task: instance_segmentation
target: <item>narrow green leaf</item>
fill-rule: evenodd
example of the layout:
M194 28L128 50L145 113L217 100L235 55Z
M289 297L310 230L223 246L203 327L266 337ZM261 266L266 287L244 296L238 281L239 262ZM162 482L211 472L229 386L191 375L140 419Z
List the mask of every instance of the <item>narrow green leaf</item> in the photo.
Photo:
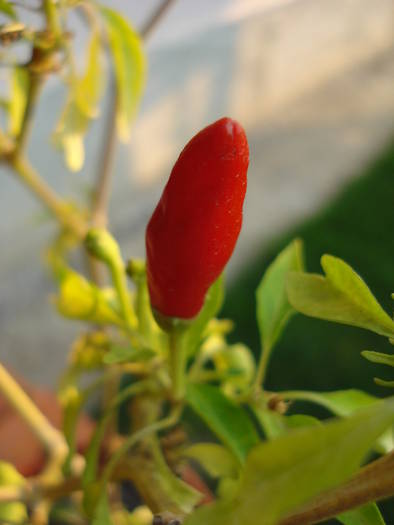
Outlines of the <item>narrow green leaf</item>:
M29 78L29 74L26 68L20 67L13 68L11 83L11 97L9 105L9 130L12 136L17 137L20 133L26 106L30 82Z
M109 8L101 7L101 13L107 29L110 49L114 65L117 90L117 126L119 137L123 140L127 140L129 136L130 124L134 116L142 94L145 81L145 56L143 50L141 41L138 35L126 20L117 12Z
M243 463L250 449L258 443L259 439L255 428L247 414L242 408L231 401L216 387L204 384L196 385L188 385L186 400L191 407L218 437L233 453L238 460Z
M330 422L323 425L300 428L276 439L258 445L252 449L247 459L242 480L232 499L221 500L199 509L185 520L185 525L253 525L257 516L264 516L264 525L273 525L290 512L313 498L325 490L332 488L345 481L354 473L375 441L394 420L394 398L378 403L343 420Z
M370 503L361 507L347 512L337 516L338 521L339 521L345 525L385 525L385 522L381 513L379 509L375 503Z
M374 381L377 385L392 388L394 388L394 381L389 381L378 378L374 378Z
M66 163L68 167L71 171L79 171L82 167L84 163L84 147L83 138L89 126L90 121L98 115L98 105L102 91L102 72L100 56L101 51L100 38L98 33L94 32L91 38L87 54L85 74L80 77L76 77L72 81L67 100L54 134L55 143L59 145L64 151Z
M368 360L375 363L380 364L388 365L389 366L394 367L394 355L391 355L374 351L364 351L360 354Z
M329 392L315 392L299 391L293 392L289 399L294 399L308 401L312 402L324 407L335 415L342 417L348 416L360 409L369 407L379 401L379 398L360 390L354 389ZM392 429L388 429L377 441L375 448L380 452L387 453L393 450L394 446Z
M287 298L286 289L286 279L289 271L303 271L303 264L302 243L298 238L287 246L276 258L267 269L256 291L257 311L257 318L261 340L261 346L265 351L269 351L274 345L280 336L286 324L295 311L289 303Z
M209 289L206 295L204 305L202 309L185 334L185 344L187 347L187 351L189 356L193 354L198 347L205 328L210 320L216 316L222 306L224 298L224 279L222 274Z
M306 315L322 319L351 325L367 329L384 336L394 337L394 322L381 307L363 280L350 266L340 259L326 254L320 261L326 274L326 278L320 275L295 272L289 274L287 282L287 289L289 301L295 309Z
M14 20L17 20L17 15L15 10L13 6L6 0L0 0L0 12L4 14L10 18Z
M230 451L221 445L214 443L198 443L188 447L182 451L182 456L196 460L201 466L210 476L215 478L224 477L236 477L239 472L239 464Z

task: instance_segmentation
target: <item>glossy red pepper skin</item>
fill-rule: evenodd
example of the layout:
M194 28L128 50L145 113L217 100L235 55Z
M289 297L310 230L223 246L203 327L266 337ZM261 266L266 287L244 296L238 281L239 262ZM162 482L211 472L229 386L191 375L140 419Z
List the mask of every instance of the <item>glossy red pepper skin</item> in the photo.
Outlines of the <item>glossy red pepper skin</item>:
M163 316L191 319L198 314L203 305L206 292L222 272L234 249L242 224L242 211L247 183L247 172L249 161L249 151L245 132L239 123L228 118L222 118L202 130L185 146L173 168L160 200L150 220L146 231L147 279L152 307Z

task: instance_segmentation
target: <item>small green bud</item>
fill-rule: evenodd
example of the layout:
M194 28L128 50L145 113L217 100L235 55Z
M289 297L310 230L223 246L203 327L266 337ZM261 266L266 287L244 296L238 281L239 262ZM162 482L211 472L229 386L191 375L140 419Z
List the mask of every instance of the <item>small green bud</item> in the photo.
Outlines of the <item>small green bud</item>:
M126 273L134 280L143 279L146 275L145 271L146 269L145 261L141 259L131 259L127 262L126 269Z
M118 244L112 235L105 229L94 228L89 230L85 238L85 245L90 254L110 266L116 264L122 260Z

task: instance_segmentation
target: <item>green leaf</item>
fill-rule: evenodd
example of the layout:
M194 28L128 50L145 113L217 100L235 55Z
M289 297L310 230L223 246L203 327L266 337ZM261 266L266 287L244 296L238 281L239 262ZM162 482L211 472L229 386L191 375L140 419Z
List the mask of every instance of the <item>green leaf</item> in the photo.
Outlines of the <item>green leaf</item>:
M394 381L389 381L378 378L374 378L374 381L377 385L392 388L394 388Z
M17 15L15 11L13 6L6 0L0 0L0 12L6 15L14 20L17 20Z
M224 279L222 274L209 289L206 295L204 305L202 309L185 334L185 344L187 348L188 355L192 355L196 350L201 340L202 335L209 321L217 315L221 308L224 300Z
M102 72L100 56L101 48L99 32L94 32L91 38L88 50L86 62L86 69L83 76L72 79L71 85L65 106L55 131L54 137L55 143L59 144L64 151L66 163L68 167L71 171L79 171L82 167L84 163L84 148L83 139L89 125L90 121L98 115L98 105L102 91Z
M9 105L9 130L12 136L17 137L20 133L22 124L27 102L27 98L30 84L30 80L28 70L22 67L15 67L12 72L11 85L11 97Z
M188 385L186 400L191 407L217 436L233 453L238 460L243 463L250 449L258 443L259 439L255 428L245 411L239 406L235 404L222 394L218 388L210 385L202 384L198 385Z
M146 67L144 54L141 41L138 35L125 19L118 13L111 9L105 7L101 7L101 13L107 29L109 45L114 65L117 91L117 128L119 136L122 140L127 140L129 136L130 124L134 116L142 94L145 82L145 73Z
M294 396L288 398L313 402L322 406L334 414L343 417L349 416L360 409L369 407L377 402L379 398L357 389L344 390L329 392L313 392L299 391L293 392ZM394 449L393 434L390 428L378 438L376 449L380 452L387 453Z
M361 507L347 512L337 516L338 521L339 521L345 525L385 525L385 522L381 513L379 509L375 503L370 503Z
M224 477L236 477L239 472L239 464L232 454L224 447L215 443L198 443L188 447L182 451L182 456L191 459L196 460L201 466L210 476L215 478Z
M290 273L287 282L287 289L289 301L295 309L306 315L322 319L351 325L367 329L384 336L394 337L394 322L381 307L365 283L360 277L350 266L340 259L329 255L324 255L320 261L327 276L297 272Z
M286 433L295 428L316 425L321 425L321 423L318 419L308 415L298 414L289 416L285 416L266 408L255 405L251 407L255 414L257 419L260 424L265 435L268 440L274 439Z
M25 523L28 517L26 507L23 503L17 502L11 502L7 503L0 503L0 523L6 523L11 522L16 524L19 523ZM26 483L24 477L17 471L13 465L4 461L0 461L0 486L22 486Z
M360 354L368 360L375 363L387 365L393 367L394 367L394 355L391 355L383 353L372 351L364 351Z
M285 248L276 258L267 269L256 291L257 311L257 318L261 340L261 347L265 351L269 352L276 343L288 321L295 311L289 303L287 298L286 289L286 279L289 271L303 271L303 263L302 242L297 238Z
M394 420L394 398L378 403L343 420L330 422L323 425L300 428L276 439L260 444L253 448L248 456L241 482L232 498L221 500L201 508L185 520L185 525L253 525L256 521L256 516L264 516L264 525L274 525L283 517L324 491L337 486L348 479L356 470L375 441Z
M109 352L104 356L103 362L107 364L114 364L127 362L136 361L148 360L156 355L153 351L147 348L137 349L131 346L124 346L113 344L110 348Z

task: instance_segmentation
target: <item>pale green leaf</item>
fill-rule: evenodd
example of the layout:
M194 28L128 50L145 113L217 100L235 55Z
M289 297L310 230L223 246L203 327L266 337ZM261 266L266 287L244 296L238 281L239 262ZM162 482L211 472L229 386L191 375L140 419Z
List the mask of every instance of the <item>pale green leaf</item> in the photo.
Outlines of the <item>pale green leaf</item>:
M13 19L13 20L17 20L17 15L15 10L11 3L6 0L0 0L0 12Z
M337 486L348 479L355 472L375 441L394 420L394 400L392 398L378 403L343 420L330 422L320 426L311 426L297 429L273 440L258 445L252 449L247 459L241 483L232 498L221 500L201 508L185 520L185 525L253 525L256 521L256 516L264 516L264 525L274 525L283 517L324 491Z
M295 311L289 303L287 298L286 289L286 279L289 271L303 271L303 263L302 242L297 238L285 248L276 258L267 269L256 291L257 311L257 317L261 340L261 346L266 352L270 351L280 336L287 322Z
M240 465L229 450L219 444L213 443L198 443L188 447L182 451L182 456L197 461L201 466L210 476L215 478L224 477L235 477L238 475Z
M374 381L377 385L392 388L394 388L394 381L383 380L383 379L378 378L374 378Z
M127 20L118 13L110 8L102 7L101 12L106 26L110 49L114 65L117 91L117 128L119 136L122 140L127 140L129 136L130 124L134 116L142 95L145 82L145 73L146 67L144 54L141 41L138 35L130 25Z
M363 351L361 353L363 357L370 361L378 364L382 364L394 367L394 355L391 355L374 351Z
M11 96L9 106L9 130L12 136L17 137L20 133L26 107L30 81L29 74L26 68L20 67L15 67L12 72L11 85Z
M380 399L361 390L353 389L344 390L329 392L319 392L297 391L291 393L289 399L308 401L322 406L334 414L343 417L353 414L357 410L371 406ZM393 432L389 429L381 435L377 441L375 448L380 452L387 453L394 449ZM286 393L283 397L287 398Z
M386 525L382 515L379 510L379 509L375 503L369 503L359 508L349 511L338 516L337 519L344 525Z
M66 164L71 171L79 171L83 166L85 157L84 144L83 140L92 119L98 116L98 105L102 91L102 73L100 51L101 53L100 38L98 33L94 32L91 38L87 54L85 73L80 77L76 77L72 79L66 103L59 121L56 128L54 136L55 143L60 145L64 152Z
M229 449L240 462L244 462L249 450L258 443L259 439L255 428L247 414L242 408L231 401L216 387L204 384L188 385L186 399L191 408L197 413L206 424Z
M347 264L340 259L326 254L320 261L327 276L298 272L293 272L289 274L287 282L287 289L289 301L295 309L306 315L322 319L351 325L371 330L383 336L394 337L394 322L381 307L367 286L357 273Z

